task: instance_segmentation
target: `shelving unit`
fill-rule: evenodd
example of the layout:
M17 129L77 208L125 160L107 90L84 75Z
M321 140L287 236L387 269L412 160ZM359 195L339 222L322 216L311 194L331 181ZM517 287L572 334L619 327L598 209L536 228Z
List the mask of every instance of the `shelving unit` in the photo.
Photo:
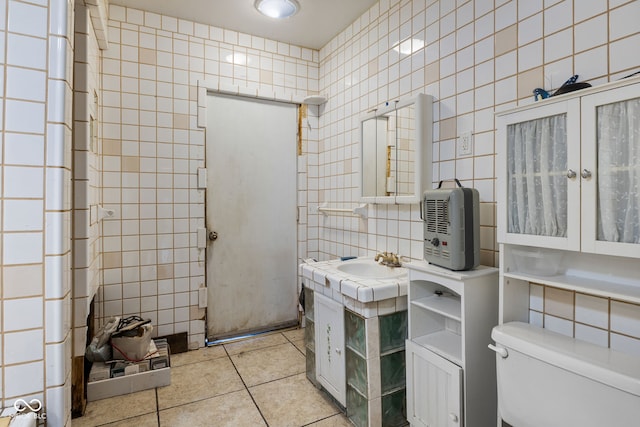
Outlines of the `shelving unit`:
M639 233L636 225L640 216L636 203L621 203L621 199L632 201L638 196L637 186L624 184L634 180L639 168L637 126L624 118L638 115L637 103L640 98L640 79L636 77L616 81L502 112L496 116L497 172L497 237L500 255L500 301L499 320L501 324L516 321L531 323L537 327L554 330L557 326L545 319L553 318L554 312L547 312L547 302L542 307L531 304L535 297L531 289L543 287L544 294L553 289L575 292L575 295L601 297L608 308L601 315L613 319L613 301L640 304L640 280L638 276L638 259L640 255ZM573 299L572 315L562 318L562 322L573 322L564 333L578 339L590 340L586 335L579 335L575 313L593 309ZM509 185L521 179L523 170L535 170L536 185L519 186ZM629 350L614 348L611 325L597 325L610 335L597 344L625 352ZM531 129L539 123L548 123L548 135L537 132L518 132L517 129ZM524 146L528 147L536 161L515 154ZM536 253L537 260L529 265L518 253ZM518 222L537 225L528 228L513 227ZM553 117L564 116L565 125L555 122ZM549 157L545 153L562 153L562 162L558 165L559 154ZM588 319L582 318L580 323L589 327ZM529 209L529 200L533 201L534 209ZM535 215L543 210L546 215ZM554 266L545 271L549 263Z
M476 270L459 272L452 271L423 262L413 262L405 265L409 270L409 331L406 345L407 365L407 418L412 426L464 426L469 427L495 425L497 417L496 410L497 404L495 376L495 357L486 347L490 340L491 329L498 323L498 269L480 266ZM428 396L440 396L435 400Z

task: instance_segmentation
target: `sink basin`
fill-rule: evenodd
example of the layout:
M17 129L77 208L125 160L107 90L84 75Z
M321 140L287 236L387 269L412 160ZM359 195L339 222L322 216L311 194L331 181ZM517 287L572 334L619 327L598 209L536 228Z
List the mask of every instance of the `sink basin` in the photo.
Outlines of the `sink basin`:
M405 269L400 267L390 267L378 264L372 260L355 260L353 261L348 261L337 266L337 270L347 274L361 278L374 279L388 279L400 277L407 274Z

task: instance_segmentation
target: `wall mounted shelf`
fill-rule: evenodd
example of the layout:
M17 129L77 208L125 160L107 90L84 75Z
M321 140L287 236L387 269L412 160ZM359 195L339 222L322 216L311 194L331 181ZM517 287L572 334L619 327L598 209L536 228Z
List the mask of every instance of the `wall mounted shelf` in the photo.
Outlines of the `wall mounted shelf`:
M326 203L318 206L317 211L321 213L325 216L331 214L335 214L346 213L361 217L366 219L367 213L367 204L362 204L357 207L349 209L347 208L332 208L328 207Z

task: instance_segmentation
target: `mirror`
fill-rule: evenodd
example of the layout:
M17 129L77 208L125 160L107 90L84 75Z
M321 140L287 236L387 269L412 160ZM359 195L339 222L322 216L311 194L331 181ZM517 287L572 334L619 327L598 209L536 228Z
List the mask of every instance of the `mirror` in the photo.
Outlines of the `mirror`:
M418 203L430 177L432 146L432 99L429 95L420 94L416 97L403 101L398 101L393 105L369 114L361 120L361 198L363 202L374 203Z

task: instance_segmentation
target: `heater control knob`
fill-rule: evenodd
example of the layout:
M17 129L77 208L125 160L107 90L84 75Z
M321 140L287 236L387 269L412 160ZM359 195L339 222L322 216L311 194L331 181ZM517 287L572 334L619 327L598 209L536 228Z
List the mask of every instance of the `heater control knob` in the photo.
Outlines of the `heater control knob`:
M436 237L432 239L431 238L431 243L434 247L438 247L440 243L439 239Z

